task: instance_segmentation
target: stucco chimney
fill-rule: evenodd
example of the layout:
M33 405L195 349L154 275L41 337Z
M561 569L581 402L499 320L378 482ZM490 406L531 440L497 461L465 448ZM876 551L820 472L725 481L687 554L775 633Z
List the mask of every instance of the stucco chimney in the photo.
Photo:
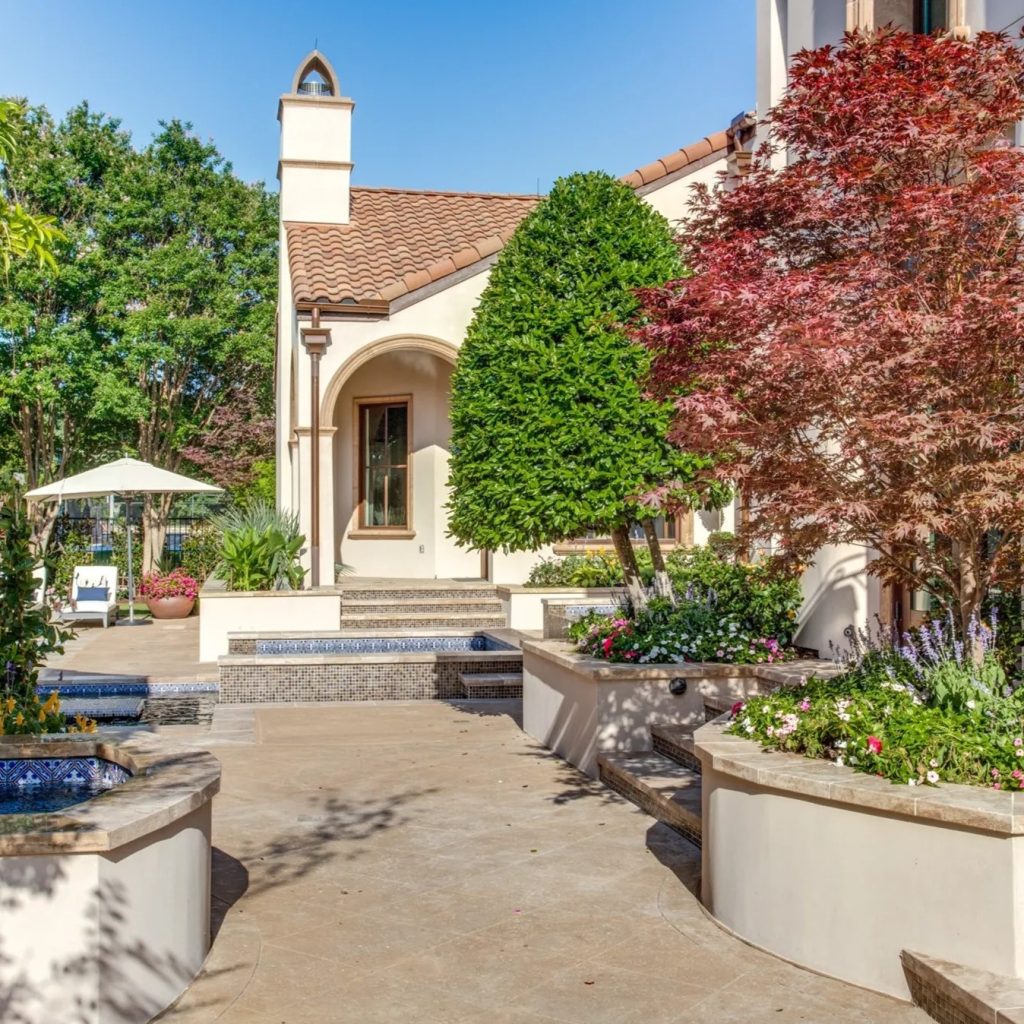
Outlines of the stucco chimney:
M280 212L282 220L342 224L350 222L351 121L354 104L351 99L341 96L337 76L326 57L314 50L302 60L294 77L291 92L280 97L278 117L281 126L278 177L280 184Z

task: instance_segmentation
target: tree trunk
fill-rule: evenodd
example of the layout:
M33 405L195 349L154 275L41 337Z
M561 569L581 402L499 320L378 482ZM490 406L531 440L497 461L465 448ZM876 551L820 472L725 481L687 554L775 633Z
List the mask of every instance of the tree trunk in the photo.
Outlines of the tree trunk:
M656 596L670 601L674 607L676 603L675 592L667 572L658 536L653 519L648 518L643 520L642 524L646 540L651 556L654 575L654 588Z
M145 574L157 568L163 555L167 529L167 520L173 496L166 494L148 494L144 496L143 509L143 523L144 537L141 573Z
M959 588L957 596L960 625L965 642L969 642L972 621L977 623L980 617L983 594L979 579L978 568L974 552L962 545L957 544L956 551L959 562ZM972 655L975 662L979 664L983 661L984 648L978 633L972 646Z
M627 526L619 526L612 530L612 540L622 569L628 596L635 613L643 610L647 604L647 593L640 576Z

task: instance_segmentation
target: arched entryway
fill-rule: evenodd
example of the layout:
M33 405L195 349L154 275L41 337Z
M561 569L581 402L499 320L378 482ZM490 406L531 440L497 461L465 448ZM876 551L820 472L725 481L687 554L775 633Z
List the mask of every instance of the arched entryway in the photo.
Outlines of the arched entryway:
M480 569L479 553L457 547L447 535L447 468L450 432L449 405L451 375L457 350L439 339L399 336L364 347L340 368L323 396L322 421L333 428L332 474L333 482L333 537L335 560L342 572L371 577L416 578L477 577Z

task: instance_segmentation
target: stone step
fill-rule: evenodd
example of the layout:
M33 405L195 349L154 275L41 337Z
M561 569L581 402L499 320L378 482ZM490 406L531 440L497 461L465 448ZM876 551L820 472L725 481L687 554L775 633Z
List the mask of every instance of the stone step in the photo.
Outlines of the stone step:
M523 677L521 673L459 673L459 680L466 698L471 699L513 699L522 697Z
M77 713L96 720L124 718L139 719L145 702L140 697L124 696L84 696L82 697L61 697L61 712L72 719Z
M1024 1024L1024 980L962 965L903 949L901 953L902 965L914 1003L941 1024Z
M467 586L462 587L386 588L361 588L357 589L341 588L341 599L343 603L380 601L393 603L431 599L444 600L448 599L461 600L496 600L496 589L492 586Z
M650 728L653 749L679 764L701 774L701 762L694 749L694 743L691 729L685 726L665 725L655 725Z
M393 614L343 614L341 622L346 630L354 629L375 631L395 629L414 629L422 627L455 628L503 628L506 624L504 616L500 614L472 613L444 613L440 614L432 612L408 613L396 608Z
M441 615L451 612L463 614L471 613L497 615L503 615L501 603L497 600L467 599L418 598L414 600L399 600L395 599L352 602L343 598L341 606L343 619L352 614L375 615L398 612L402 614L410 613L431 612Z
M598 777L609 787L627 798L653 817L669 826L700 848L701 842L701 775L660 753L653 752L598 755Z

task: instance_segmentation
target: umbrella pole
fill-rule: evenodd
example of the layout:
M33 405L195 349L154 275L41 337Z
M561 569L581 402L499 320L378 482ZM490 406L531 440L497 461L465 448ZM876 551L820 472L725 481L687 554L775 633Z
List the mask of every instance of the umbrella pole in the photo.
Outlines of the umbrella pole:
M134 598L135 592L133 570L133 544L132 525L130 519L131 501L129 497L126 509L127 560L128 576L129 625L135 625L134 610Z

